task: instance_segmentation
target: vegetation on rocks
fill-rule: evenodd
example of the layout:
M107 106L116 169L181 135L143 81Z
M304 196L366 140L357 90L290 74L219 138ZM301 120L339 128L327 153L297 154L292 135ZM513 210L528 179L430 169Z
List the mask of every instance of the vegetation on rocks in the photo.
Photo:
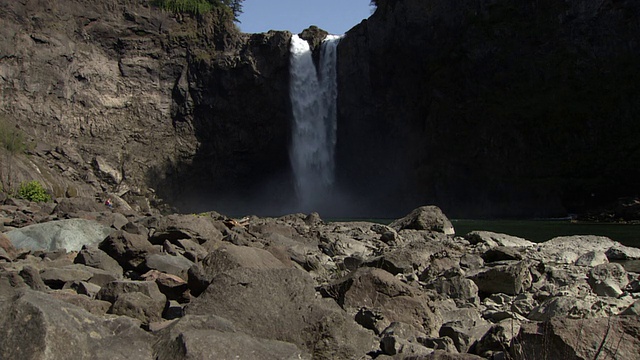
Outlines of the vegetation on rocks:
M44 188L40 182L33 180L33 181L22 183L19 188L18 193L19 196L24 199L35 202L47 202L51 201L51 197Z
M235 19L242 13L242 0L154 0L154 5L158 6L164 9L177 13L188 13L200 15L210 12L216 8L222 8L232 13Z

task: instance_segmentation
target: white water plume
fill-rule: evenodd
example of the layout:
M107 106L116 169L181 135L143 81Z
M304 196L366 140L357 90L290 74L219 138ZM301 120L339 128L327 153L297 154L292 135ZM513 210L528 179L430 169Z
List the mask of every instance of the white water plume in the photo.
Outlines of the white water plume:
M294 34L291 41L290 74L290 95L293 112L292 144L290 150L290 159L296 183L296 193L300 210L305 212L316 211L331 197L335 174L335 154L337 123L336 109L337 87L336 71L337 45L341 36L330 35L322 42L317 70L313 61L309 43Z

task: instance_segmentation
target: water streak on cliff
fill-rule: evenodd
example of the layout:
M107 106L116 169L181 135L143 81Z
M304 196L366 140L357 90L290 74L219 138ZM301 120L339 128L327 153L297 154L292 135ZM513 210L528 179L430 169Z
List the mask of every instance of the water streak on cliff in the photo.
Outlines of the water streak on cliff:
M337 85L336 78L336 59L337 47L340 37L331 35L326 38L321 46L321 51L317 70L313 60L309 45L306 41L294 34L291 41L290 92L293 114L292 142L290 149L290 159L296 183L296 189L299 211L314 211L322 207L330 197L334 182L336 133L337 129L336 112Z

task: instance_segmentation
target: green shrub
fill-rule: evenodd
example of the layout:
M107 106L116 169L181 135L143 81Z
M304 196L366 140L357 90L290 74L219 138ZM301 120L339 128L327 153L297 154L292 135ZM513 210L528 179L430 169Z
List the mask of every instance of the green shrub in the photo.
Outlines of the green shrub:
M22 198L30 201L37 202L47 202L51 201L51 197L46 191L40 182L35 180L25 183L21 183L19 188L18 195Z
M205 0L156 0L154 4L166 10L176 13L187 13L198 14L196 15L207 13L213 9L213 5L209 1Z
M233 18L237 21L238 16L242 13L242 0L154 0L153 5L157 6L173 13L189 13L199 15L210 12L215 8L222 8L227 10L231 14L233 14Z

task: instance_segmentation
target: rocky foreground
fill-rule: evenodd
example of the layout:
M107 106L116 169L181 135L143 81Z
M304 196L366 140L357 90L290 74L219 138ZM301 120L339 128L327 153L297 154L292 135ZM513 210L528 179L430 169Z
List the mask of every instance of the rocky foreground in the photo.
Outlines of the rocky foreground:
M113 210L92 199L74 198L41 205L8 198L0 208L4 231L0 239L0 359L499 359L636 359L640 351L640 275L626 270L617 260L640 259L640 249L627 247L603 237L577 236L556 238L539 245L513 236L477 231L458 237L446 216L437 207L422 207L389 225L364 222L325 222L316 214L294 214L276 218L231 219L216 213L165 216L137 213L118 200Z

